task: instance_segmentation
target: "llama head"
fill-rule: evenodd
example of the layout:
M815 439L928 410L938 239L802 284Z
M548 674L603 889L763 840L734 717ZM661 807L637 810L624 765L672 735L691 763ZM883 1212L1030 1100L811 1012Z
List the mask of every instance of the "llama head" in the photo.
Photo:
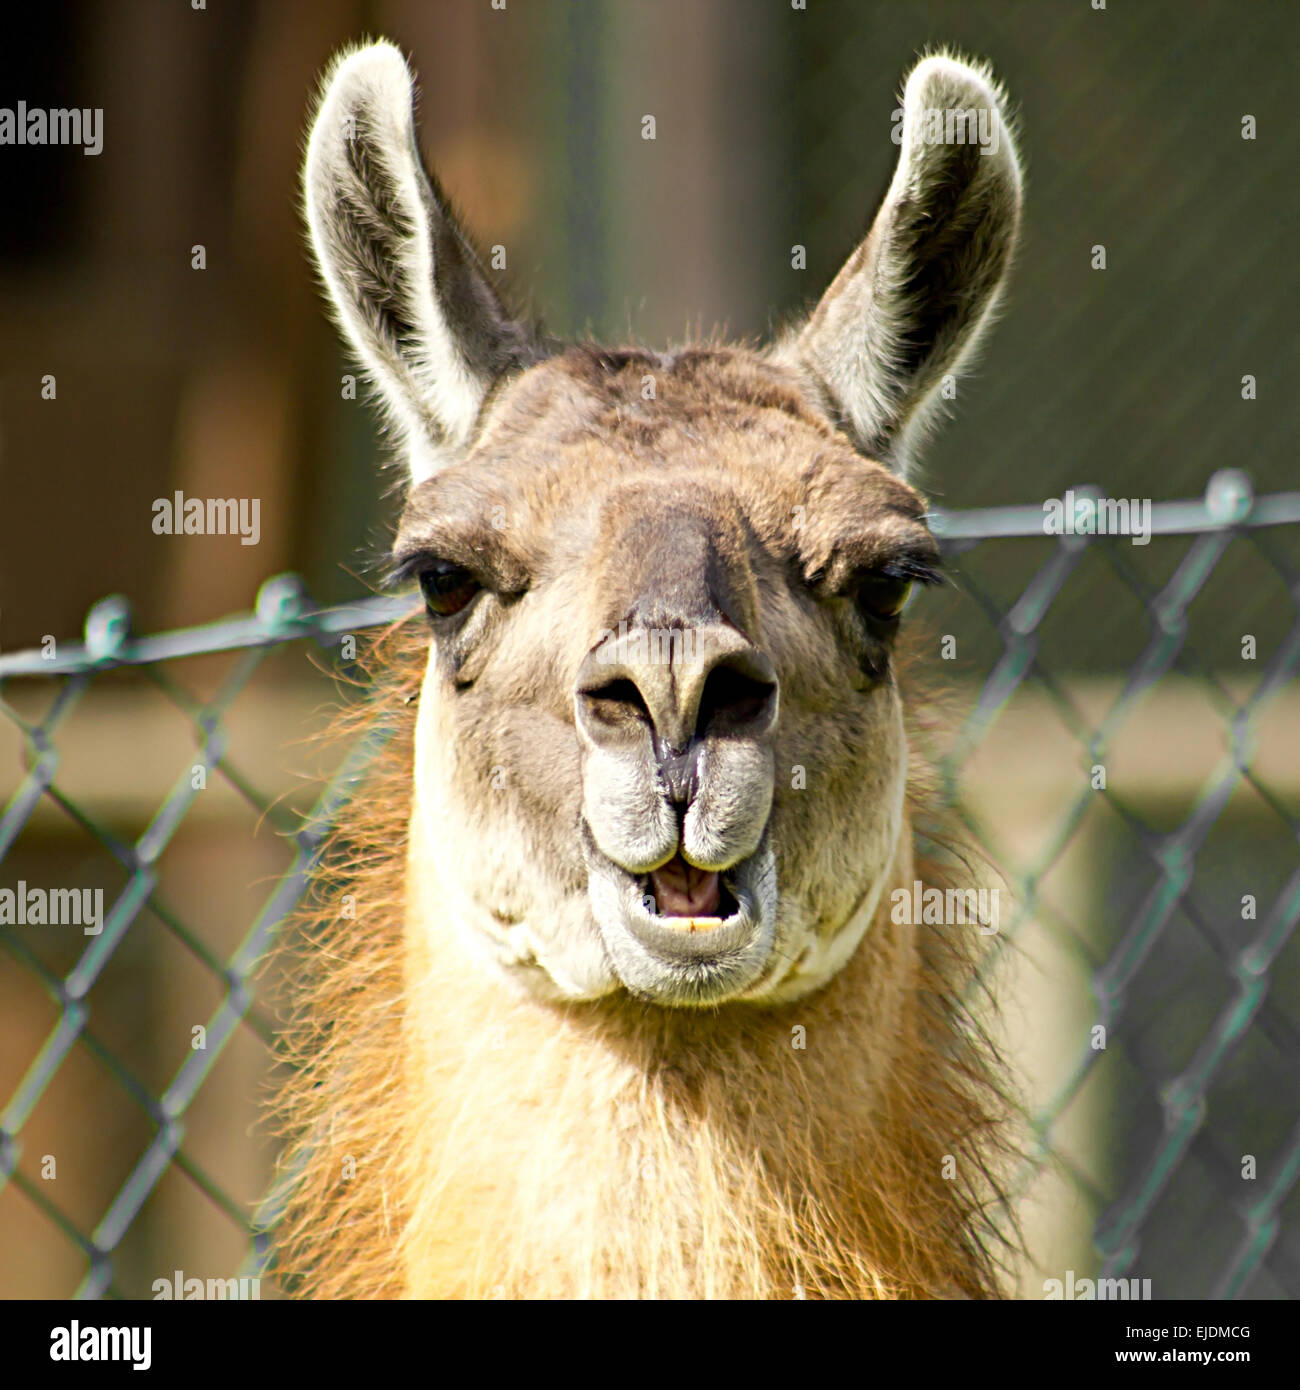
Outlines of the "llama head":
M1021 182L1002 97L986 73L943 56L922 60L905 85L899 167L872 229L804 325L764 352L715 345L665 353L556 344L507 314L417 151L411 76L399 51L384 42L344 56L329 73L308 146L304 194L314 250L341 326L387 409L410 476L394 557L399 574L418 580L429 608L430 652L417 729L411 861L430 890L428 906L525 987L551 998L589 999L624 990L664 1006L791 999L823 983L850 957L876 912L905 834L906 741L890 657L909 586L935 578L939 555L907 473L946 374L958 371L991 315L1017 235ZM930 113L959 113L967 141Z

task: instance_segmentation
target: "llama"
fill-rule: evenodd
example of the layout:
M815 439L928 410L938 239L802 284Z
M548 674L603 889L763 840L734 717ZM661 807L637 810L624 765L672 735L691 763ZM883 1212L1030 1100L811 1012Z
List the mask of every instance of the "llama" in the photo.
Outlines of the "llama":
M427 613L376 644L373 692L358 721L392 731L321 874L289 1049L298 1066L279 1103L288 1134L278 1261L299 1291L320 1297L992 1297L1004 1292L1006 1082L980 1021L964 1001L980 949L979 930L895 922L893 889L970 880L970 858L933 852L941 815L913 739L929 700L916 698L901 613L911 588L940 578L940 556L913 480L915 452L996 307L1017 236L1022 184L1004 96L987 71L942 54L922 59L906 80L899 165L872 228L808 319L762 349L706 342L667 352L561 343L509 315L418 154L411 73L398 49L383 41L340 56L327 75L309 140L303 183L311 243L339 325L381 398L404 465L405 504L393 548L394 575L419 583ZM933 112L968 114L984 143L926 138Z

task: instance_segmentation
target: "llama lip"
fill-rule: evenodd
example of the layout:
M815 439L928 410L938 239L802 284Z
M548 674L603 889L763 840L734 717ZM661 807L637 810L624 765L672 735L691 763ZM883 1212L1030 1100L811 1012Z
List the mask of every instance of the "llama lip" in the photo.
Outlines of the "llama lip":
M671 860L654 873L632 874L601 854L584 824L591 911L614 971L631 992L656 1003L673 1006L702 1006L742 996L770 967L777 907L776 867L771 849L764 839L754 854L716 874L696 869L679 881ZM689 898L691 916L662 910L682 906L670 892L660 896L665 885ZM711 908L710 916L699 913L705 904Z

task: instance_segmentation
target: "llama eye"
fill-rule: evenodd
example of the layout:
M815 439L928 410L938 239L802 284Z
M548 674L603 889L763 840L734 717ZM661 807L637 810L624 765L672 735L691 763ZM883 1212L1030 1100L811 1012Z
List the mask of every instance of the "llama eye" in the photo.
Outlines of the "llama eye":
M441 563L420 572L418 579L429 613L442 617L449 617L462 610L480 590L481 586L465 569L446 563Z
M892 622L898 618L912 590L913 581L878 574L865 576L858 586L856 601L864 616L880 622Z

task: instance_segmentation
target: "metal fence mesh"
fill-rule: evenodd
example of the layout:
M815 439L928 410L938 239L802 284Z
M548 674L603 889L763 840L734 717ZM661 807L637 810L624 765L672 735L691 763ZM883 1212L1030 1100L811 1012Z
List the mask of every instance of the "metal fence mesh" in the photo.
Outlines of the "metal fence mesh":
M1017 909L998 942L1003 950L1032 923L1070 959L1088 988L1088 1007L1048 1088L1027 1114L1034 1149L1020 1190L1050 1168L1090 1217L1094 1275L1152 1277L1155 1295L1300 1297L1300 960L1292 934L1300 915L1300 797L1275 753L1257 750L1261 721L1291 685L1300 656L1300 572L1290 551L1300 528L1300 492L1253 498L1243 474L1219 473L1201 500L1154 505L1150 551L1168 553L1173 566L1158 586L1136 571L1126 537L1045 536L1041 505L934 514L934 526L961 579L939 625L981 655L996 633L996 657L980 665L968 715L939 759L951 793L1014 887ZM241 1274L264 1270L269 1240L248 1203L190 1151L186 1121L224 1053L246 1032L268 1049L276 1027L252 974L301 899L323 841L382 730L352 748L305 817L268 795L231 740L231 713L270 654L312 643L332 653L342 638L409 613L411 600L383 598L320 611L291 575L265 583L249 617L136 640L124 601L110 598L90 611L83 643L0 657L0 707L20 731L26 769L0 820L4 887L38 805L51 802L76 835L112 856L120 882L101 926L67 971L55 967L28 930L0 925L6 971L44 992L58 1016L0 1110L0 1183L32 1206L81 1263L78 1296L142 1296L139 1277L121 1278L122 1244L167 1175L182 1174L230 1224L246 1252ZM190 723L195 748L140 836L125 837L65 791L59 744L71 714L107 673L131 668ZM160 891L159 865L210 777L225 783L281 836L291 857L232 950L219 949L190 921L195 904ZM170 1079L153 1085L96 1026L96 991L107 968L141 930L146 911L209 972L218 1000L206 1016L206 1045L164 1063ZM24 1129L61 1070L81 1050L98 1064L97 1080L144 1121L146 1137L111 1200L89 1217L68 1209L24 1142ZM1100 703L1079 700L1077 686L1043 659L1043 637L1086 560L1103 563L1138 601L1146 624L1141 652ZM1032 692L1074 749L1031 849L998 827L998 807L972 801L967 772L1021 697ZM1290 599L1276 640L1241 662L1245 685L1189 642L1189 615L1226 555L1248 552L1268 565ZM1125 769L1124 732L1163 683L1186 677L1222 736L1218 765L1151 801ZM219 653L233 661L210 698L199 700L173 674L177 661ZM1059 865L1082 844L1104 884L1084 901L1053 881ZM997 590L1007 571L1001 549L1028 545L1034 569L1010 600ZM1103 1133L1081 1144L1067 1121L1085 1103L1106 1120ZM31 1045L12 1018L0 1021L7 1048ZM1146 723L1142 745L1181 736ZM17 694L37 687L47 698L37 714ZM1045 745L1025 744L1026 762L1055 758ZM1174 765L1195 750L1172 747Z

